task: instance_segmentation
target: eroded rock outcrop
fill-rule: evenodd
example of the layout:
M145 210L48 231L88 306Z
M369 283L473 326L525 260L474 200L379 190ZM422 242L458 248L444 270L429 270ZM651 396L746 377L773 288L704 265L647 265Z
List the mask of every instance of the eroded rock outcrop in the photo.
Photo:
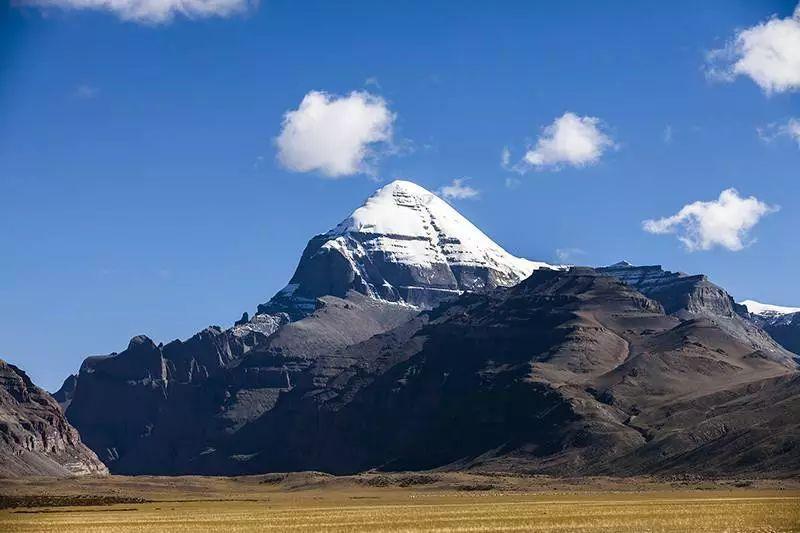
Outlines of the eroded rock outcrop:
M47 476L64 476L108 473L106 467L89 448L82 443L77 431L68 423L58 403L46 392L35 385L24 372L15 366L0 360L0 477L13 477L30 475Z

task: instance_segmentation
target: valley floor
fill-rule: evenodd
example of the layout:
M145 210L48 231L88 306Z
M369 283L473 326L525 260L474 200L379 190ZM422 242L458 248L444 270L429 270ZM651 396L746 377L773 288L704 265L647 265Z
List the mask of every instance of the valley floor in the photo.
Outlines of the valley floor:
M233 478L179 477L118 477L52 480L2 480L0 493L0 531L56 531L63 533L82 531L226 531L480 531L669 532L690 531L713 532L800 532L800 483L793 481L746 480L706 481L597 478L557 479L542 477L446 473L365 474L356 476L334 477L312 473Z

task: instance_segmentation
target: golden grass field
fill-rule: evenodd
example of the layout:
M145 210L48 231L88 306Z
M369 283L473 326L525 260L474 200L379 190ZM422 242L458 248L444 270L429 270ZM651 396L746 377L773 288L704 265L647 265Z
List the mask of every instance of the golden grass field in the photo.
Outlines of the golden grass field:
M314 474L298 474L287 476L256 476L244 478L183 478L121 477L63 480L29 480L4 483L0 493L16 500L15 506L0 511L0 532L52 531L62 533L85 531L137 532L188 531L238 532L243 531L471 531L670 532L800 532L800 488L795 482L721 483L694 483L604 479L576 480L469 475L369 475L335 478ZM93 498L148 499L107 505L91 505ZM69 504L79 496L81 505Z

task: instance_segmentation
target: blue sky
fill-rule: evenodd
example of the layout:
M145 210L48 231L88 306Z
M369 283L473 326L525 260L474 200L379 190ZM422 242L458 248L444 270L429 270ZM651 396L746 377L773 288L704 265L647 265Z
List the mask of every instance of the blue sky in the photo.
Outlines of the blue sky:
M737 298L800 306L796 264L800 259L800 145L785 126L800 115L800 95L794 87L769 91L745 74L728 80L709 75L708 52L725 48L737 32L764 22L771 16L790 18L797 2L708 0L703 2L393 2L263 1L243 12L221 17L178 16L167 22L123 20L117 12L3 4L0 22L0 356L22 366L44 387L52 389L88 355L123 350L131 336L145 332L159 342L188 336L209 324L227 325L266 300L289 279L307 239L339 222L382 182L403 177L435 191L457 179L480 192L476 198L452 200L458 209L509 251L533 259L558 262L560 249L575 263L601 265L621 260L707 274ZM379 99L392 115L392 150L380 149L368 172L330 179L323 171L293 172L278 162L276 142L286 111L295 110L310 91L325 91L331 99L362 90ZM642 221L672 216L691 202L715 200L730 187L772 209L755 222L737 252L720 245L691 251L673 235L643 232ZM610 142L599 157L575 166L569 163L520 168L518 163L546 132L542 130L567 112L598 119L597 127ZM500 166L503 148L511 150L511 165Z

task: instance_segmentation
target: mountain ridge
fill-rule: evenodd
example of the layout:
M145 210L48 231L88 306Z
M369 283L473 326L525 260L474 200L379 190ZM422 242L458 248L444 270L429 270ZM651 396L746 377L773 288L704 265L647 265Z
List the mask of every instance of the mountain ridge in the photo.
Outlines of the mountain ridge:
M135 337L122 353L87 359L64 394L67 417L113 472L125 474L241 474L306 469L343 473L375 468L493 468L556 474L677 472L705 468L716 475L754 468L734 459L750 452L733 442L724 446L731 464L710 463L701 450L713 438L735 434L744 442L763 429L751 448L774 454L795 434L784 409L766 413L761 425L753 423L741 405L726 408L724 401L749 395L754 403L794 405L796 357L766 334L742 305L706 277L622 262L606 267L556 267L512 257L434 194L407 182L394 182L382 187L340 224L310 240L288 285L250 317L246 314L230 328L208 327L189 339L158 346L146 336ZM691 410L695 399L726 413L712 429ZM683 418L692 437L679 435Z
M341 474L374 468L396 470L468 468L562 475L606 474L629 475L658 472L701 472L717 475L754 469L734 459L753 450L736 448L735 440L725 449L734 466L680 459L708 446L720 435L746 435L753 428L742 421L742 406L721 418L709 433L702 419L691 422L689 439L681 437L681 420L692 415L692 397L720 407L730 400L721 391L765 387L773 397L792 402L763 419L765 449L780 451L798 430L795 423L782 430L780 424L796 406L797 367L788 353L781 361L760 356L709 318L682 319L665 313L662 305L615 278L584 267L567 271L538 271L516 287L491 293L463 295L391 331L317 359L307 371L306 385L289 392L284 403L269 411L204 460L208 472L247 472L318 469ZM787 470L797 465L796 451L788 447ZM776 474L781 472L779 460L773 462ZM230 462L226 457L248 458ZM670 413L669 405L681 407Z

